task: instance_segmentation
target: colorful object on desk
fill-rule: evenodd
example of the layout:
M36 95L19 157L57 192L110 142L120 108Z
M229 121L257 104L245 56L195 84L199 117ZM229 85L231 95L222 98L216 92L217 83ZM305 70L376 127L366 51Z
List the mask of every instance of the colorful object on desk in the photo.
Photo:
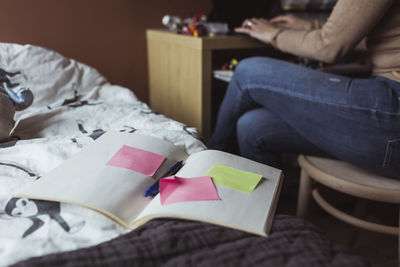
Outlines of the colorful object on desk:
M197 25L196 23L195 29L193 33L194 38L195 37L204 36L208 35L208 30L203 24L199 23Z
M260 181L262 177L262 175L245 171L240 170L224 165L220 163L215 163L215 165L205 174L212 177L214 183L247 193L251 193L255 189L257 185Z
M145 197L158 195L157 194L159 193L159 183L160 179L166 177L176 174L183 165L183 161L178 161L170 167L166 173L165 173L150 186L147 188L144 194Z
M172 31L183 34L190 35L197 37L206 36L209 32L207 27L203 23L207 21L207 18L203 12L198 14L187 18L183 20L177 16L165 15L162 19L162 24Z
M179 32L182 30L182 26L183 27L181 18L177 17L178 16L165 15L162 19L162 24L168 28L170 30L174 32Z
M148 151L132 147L125 145L123 145L113 156L109 162L107 162L107 165L119 167L129 169L145 175L152 177L156 172L165 159L165 157Z
M233 58L234 59L231 59L229 63L225 63L222 67L221 69L224 70L235 70L235 69L239 62L237 59Z
M207 176L190 178L183 178L175 176L169 176L171 177L164 178L160 180L160 196L161 204L164 205L180 202L197 201L216 200L220 200L216 189L211 177Z

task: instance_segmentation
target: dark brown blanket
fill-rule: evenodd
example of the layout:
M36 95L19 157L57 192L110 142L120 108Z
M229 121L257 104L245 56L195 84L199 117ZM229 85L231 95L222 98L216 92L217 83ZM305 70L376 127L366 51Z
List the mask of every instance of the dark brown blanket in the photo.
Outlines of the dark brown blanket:
M332 243L316 228L306 221L288 215L277 215L274 220L270 235L266 238L214 225L190 221L163 219L152 220L143 226L129 233L99 245L73 251L32 258L13 265L14 267L33 266L111 266L115 267L126 266L231 266L271 266L275 267L284 266L334 266L341 267L348 266L355 267L368 265L364 260L350 251Z

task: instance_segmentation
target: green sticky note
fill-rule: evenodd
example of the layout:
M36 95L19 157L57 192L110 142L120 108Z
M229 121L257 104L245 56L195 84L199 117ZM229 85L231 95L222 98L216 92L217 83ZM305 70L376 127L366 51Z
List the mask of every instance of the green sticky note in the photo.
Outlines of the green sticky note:
M211 176L214 183L247 193L251 193L255 188L261 179L262 175L245 171L240 170L224 165L220 163L215 163L215 165L207 172L206 176Z

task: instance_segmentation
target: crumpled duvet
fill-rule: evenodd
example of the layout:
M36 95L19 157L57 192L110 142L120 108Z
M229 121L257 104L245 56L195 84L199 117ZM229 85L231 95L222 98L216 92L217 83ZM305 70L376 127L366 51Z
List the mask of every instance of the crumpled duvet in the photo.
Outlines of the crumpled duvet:
M9 82L15 92L21 87L29 87L33 92L35 99L31 107L15 114L14 118L16 122L10 139L0 144L0 266L6 266L31 257L92 246L114 238L129 231L102 214L80 206L62 203L14 198L15 194L25 186L41 177L100 136L106 131L137 132L158 137L171 142L186 149L189 154L205 149L205 145L200 139L196 129L170 119L151 110L147 105L136 98L133 92L126 88L110 84L104 77L91 67L63 56L54 51L35 46L0 43L0 82ZM10 77L7 72L19 73Z

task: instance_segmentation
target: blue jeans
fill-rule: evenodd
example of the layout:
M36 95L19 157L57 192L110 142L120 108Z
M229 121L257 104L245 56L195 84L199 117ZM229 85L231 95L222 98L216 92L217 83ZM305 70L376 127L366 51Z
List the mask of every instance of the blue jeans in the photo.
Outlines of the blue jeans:
M232 143L237 142L242 156L273 166L279 167L279 154L283 152L328 156L349 162L382 175L400 178L400 83L381 77L373 77L364 79L350 78L318 71L275 59L256 57L240 61L219 110L216 127L210 141L211 149L228 150Z

